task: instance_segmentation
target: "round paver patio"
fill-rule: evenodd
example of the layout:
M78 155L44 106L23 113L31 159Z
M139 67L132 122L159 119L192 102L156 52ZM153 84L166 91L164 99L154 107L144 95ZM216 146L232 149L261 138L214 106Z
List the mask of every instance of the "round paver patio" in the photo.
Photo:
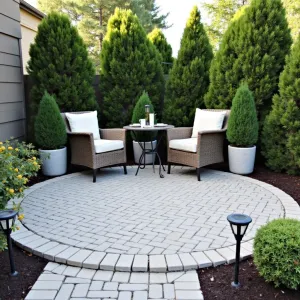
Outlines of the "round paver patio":
M250 255L249 248L258 227L273 219L285 216L284 204L281 198L290 198L288 205L293 205L293 199L281 191L269 185L249 178L213 170L203 170L201 174L202 182L197 182L194 169L177 167L172 169L171 174L162 179L149 167L139 172L138 176L134 176L136 168L129 167L128 175L123 175L121 168L112 168L101 170L96 183L92 183L91 173L77 173L50 180L32 188L22 202L25 218L23 223L26 227L14 236L17 243L32 251L49 259L70 264L84 266L84 262L90 257L90 267L101 268L101 259L103 269L116 269L118 263L128 271L128 260L131 261L129 271L135 258L149 256L151 272L151 257L153 257L153 270L160 271L159 267L162 261L157 259L163 257L163 262L168 270L181 270L175 266L181 264L181 268L188 269L200 264L198 260L203 260L202 254L215 265L221 263L233 261L235 241L226 217L231 213L236 212L249 214L253 220L242 242L250 241L244 249ZM91 255L98 256L99 262L94 265ZM106 254L107 262L102 262ZM69 251L70 256L63 254Z

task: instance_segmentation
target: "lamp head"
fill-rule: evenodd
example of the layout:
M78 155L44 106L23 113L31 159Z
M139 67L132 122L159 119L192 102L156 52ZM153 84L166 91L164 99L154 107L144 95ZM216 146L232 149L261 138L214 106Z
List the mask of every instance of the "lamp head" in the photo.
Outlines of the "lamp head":
M9 210L1 210L0 213L0 227L6 234L11 231L11 227L13 226L15 222L16 216L18 213L18 212L11 209Z
M235 213L228 216L227 219L229 222L233 233L237 241L238 240L242 240L242 239L245 234L249 224L253 221L252 220L250 216L243 214L242 214Z

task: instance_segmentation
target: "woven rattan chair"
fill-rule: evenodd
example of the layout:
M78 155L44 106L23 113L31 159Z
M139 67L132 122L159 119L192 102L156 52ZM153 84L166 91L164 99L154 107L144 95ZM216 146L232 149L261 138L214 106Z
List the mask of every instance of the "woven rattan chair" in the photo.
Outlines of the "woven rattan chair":
M179 165L184 165L194 167L196 168L198 181L200 181L200 168L204 166L224 161L223 148L225 133L227 129L228 118L230 114L230 110L226 110L226 113L223 124L223 128L221 130L211 131L201 131L198 133L197 142L196 152L191 152L173 149L169 147L169 143L171 140L186 139L191 138L193 127L182 127L170 129L167 131L168 147L168 174L170 174L172 164ZM223 110L219 110L207 109L210 111L225 111Z
M127 174L126 163L126 133L124 129L100 129L100 135L101 139L110 140L122 140L125 148L108 152L96 153L95 148L93 134L91 133L72 133L67 119L65 114L61 113L65 123L71 149L71 164L84 166L93 169L93 182L96 182L96 178L97 170L103 167L111 166L122 165L124 169L124 174ZM85 112L75 112L78 113L87 113Z

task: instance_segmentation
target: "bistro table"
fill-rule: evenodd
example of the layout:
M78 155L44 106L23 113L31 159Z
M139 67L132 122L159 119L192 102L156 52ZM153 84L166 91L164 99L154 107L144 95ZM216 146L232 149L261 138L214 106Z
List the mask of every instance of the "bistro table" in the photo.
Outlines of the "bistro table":
M139 169L144 169L145 167L145 157L146 155L150 155L154 156L153 163L153 170L155 173L154 165L155 161L155 157L157 156L159 163L159 174L161 178L164 178L164 174L163 176L161 169L162 167L165 172L165 169L161 162L161 159L159 155L157 150L160 143L163 135L162 134L158 134L157 141L157 143L155 147L153 147L153 143L151 141L151 149L146 149L145 144L145 142L139 142L136 137L137 137L136 133L139 132L156 132L160 131L161 133L169 129L174 128L174 126L172 125L155 125L154 127L146 126L147 127L135 126L131 125L127 126L122 127L127 130L132 132L133 134L134 139L138 142L142 150L142 153L139 159L139 162L137 170L135 175L137 175L139 171Z

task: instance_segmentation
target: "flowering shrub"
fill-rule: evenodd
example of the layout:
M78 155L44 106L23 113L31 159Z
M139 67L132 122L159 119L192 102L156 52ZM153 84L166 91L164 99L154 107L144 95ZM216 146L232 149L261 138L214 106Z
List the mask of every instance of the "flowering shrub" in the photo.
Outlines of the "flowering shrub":
M35 176L40 168L40 160L36 157L38 153L31 144L21 143L12 143L8 141L4 142L0 142L0 209L4 209L8 201L13 198L19 198L24 196L24 191L27 187L26 185L31 176ZM0 235L0 251L5 248L5 240ZM20 205L14 205L14 209L20 212ZM17 219L21 220L24 218L24 214L19 214ZM17 227L12 230L18 229Z

